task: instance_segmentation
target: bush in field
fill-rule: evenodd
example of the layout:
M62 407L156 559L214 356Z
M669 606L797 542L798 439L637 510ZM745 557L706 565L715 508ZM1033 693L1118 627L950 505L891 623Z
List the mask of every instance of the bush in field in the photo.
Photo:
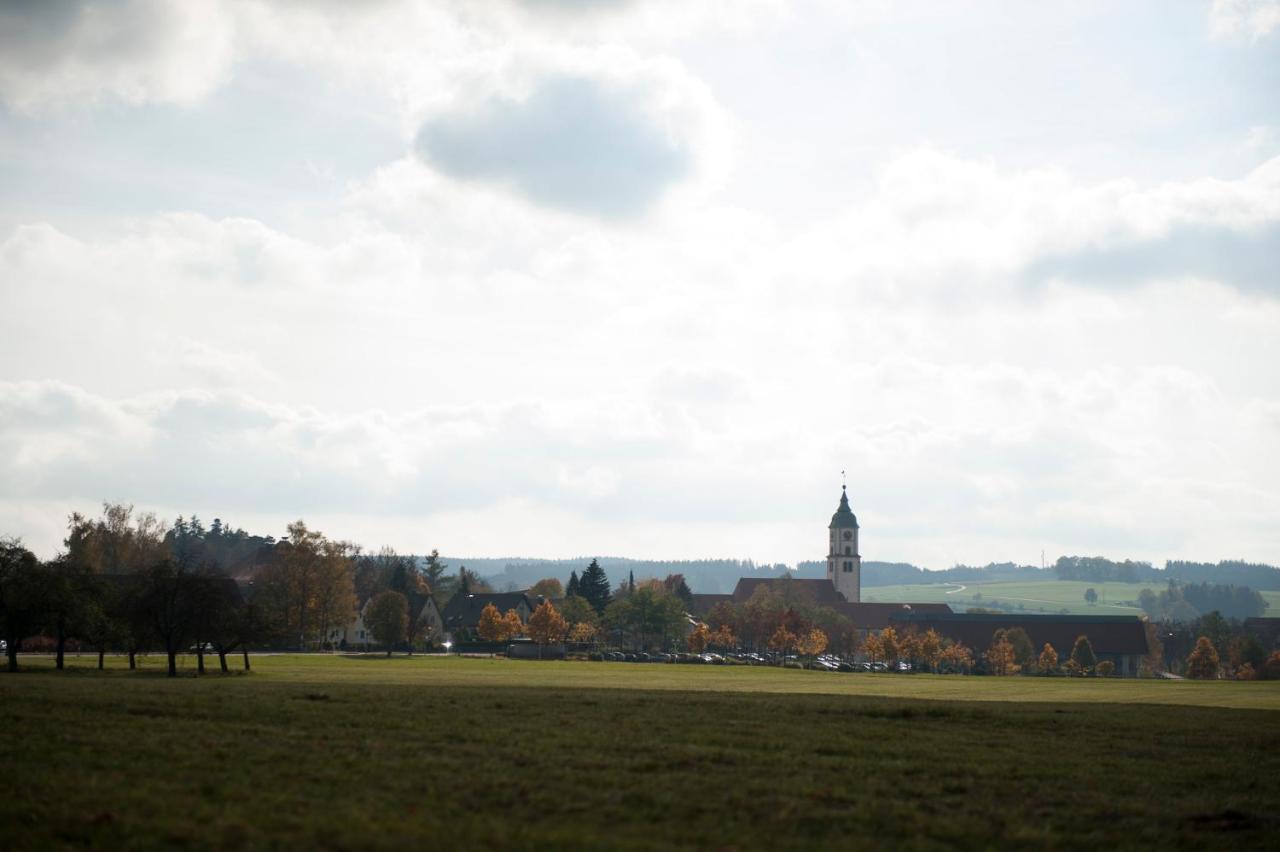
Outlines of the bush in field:
M1237 680L1250 681L1257 679L1257 673L1251 663L1244 663L1236 670L1235 677Z
M1103 677L1113 676L1115 667L1113 662L1109 660L1105 660L1098 663L1095 668L1097 675Z

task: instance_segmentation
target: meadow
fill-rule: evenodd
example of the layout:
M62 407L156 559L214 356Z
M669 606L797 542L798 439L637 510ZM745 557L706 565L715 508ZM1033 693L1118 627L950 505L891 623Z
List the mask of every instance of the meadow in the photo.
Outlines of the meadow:
M998 846L1276 846L1279 839L1280 683L1186 682L845 674L739 667L523 662L479 658L260 656L252 672L165 679L156 659L131 674L114 657L107 672L95 672L88 656L57 674L44 658L24 658L25 672L0 675L0 834L9 850L81 845L144 848L373 847L620 848L757 848Z
M961 584L916 584L863 587L862 600L870 602L882 601L920 603L947 603L959 611L968 607L990 607L996 601L1021 607L1028 613L1046 612L1059 614L1063 609L1072 614L1107 615L1141 615L1142 611L1136 602L1143 588L1158 593L1168 586L1164 583L1135 583L1044 580L1023 582L973 582ZM1280 591L1265 591L1260 593L1269 605L1268 614L1280 613ZM1085 591L1092 587L1098 594L1098 601L1091 605L1084 600Z

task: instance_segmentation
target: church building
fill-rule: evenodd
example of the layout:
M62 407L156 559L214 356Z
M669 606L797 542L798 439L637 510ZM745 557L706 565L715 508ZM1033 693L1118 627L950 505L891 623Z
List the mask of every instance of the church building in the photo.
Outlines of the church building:
M860 603L861 563L858 542L859 526L849 504L846 487L842 485L842 492L839 505L829 524L829 544L827 562L827 577L846 602Z

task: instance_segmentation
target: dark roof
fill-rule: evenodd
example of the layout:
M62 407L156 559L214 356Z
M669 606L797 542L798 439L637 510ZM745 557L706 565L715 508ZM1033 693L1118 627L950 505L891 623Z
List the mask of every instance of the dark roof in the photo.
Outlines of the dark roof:
M847 497L847 492L842 485L842 492L839 505L835 514L833 514L829 528L833 529L840 528L857 528L858 524L855 516L852 512Z
M832 605L843 602L844 598L835 588L830 579L800 579L787 577L744 578L739 579L732 596L735 603L744 603L750 600L755 591L762 586L771 587L778 592L783 586L810 596L817 605Z
M468 594L455 594L450 600L442 614L442 619L448 629L471 627L477 625L482 611L490 603L502 613L523 605L530 610L535 609L525 592L501 593L484 592Z
M856 628L881 630L890 625L890 619L901 614L916 613L935 615L949 615L954 613L946 603L887 603L877 602L873 603L863 602L855 603L843 601L834 605L834 609L849 619Z
M1082 635L1087 636L1096 655L1148 655L1149 649L1144 623L1136 616L1038 615L995 613L962 613L942 614L918 611L927 605L913 604L913 611L896 613L891 619L895 627L913 625L922 632L932 628L945 637L964 644L979 653L990 646L992 635L997 629L1019 627L1025 630L1038 653L1045 643L1051 644L1060 656L1069 655L1077 638Z
M729 594L700 594L694 593L692 596L692 601L689 609L691 614L701 617L706 615L718 604L722 602L733 602L733 595Z

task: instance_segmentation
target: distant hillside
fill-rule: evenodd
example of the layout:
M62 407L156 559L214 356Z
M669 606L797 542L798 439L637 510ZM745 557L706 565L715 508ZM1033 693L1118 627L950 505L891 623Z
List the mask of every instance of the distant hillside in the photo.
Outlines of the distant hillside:
M740 577L778 574L788 569L785 565L758 564L749 560L643 560L606 556L584 556L570 559L483 558L442 557L453 570L462 565L475 572L496 589L526 588L543 578L554 577L566 583L571 571L577 571L579 576L595 557L614 587L625 580L631 572L638 579L648 577L663 578L670 574L683 574L691 589L699 593L730 593Z

